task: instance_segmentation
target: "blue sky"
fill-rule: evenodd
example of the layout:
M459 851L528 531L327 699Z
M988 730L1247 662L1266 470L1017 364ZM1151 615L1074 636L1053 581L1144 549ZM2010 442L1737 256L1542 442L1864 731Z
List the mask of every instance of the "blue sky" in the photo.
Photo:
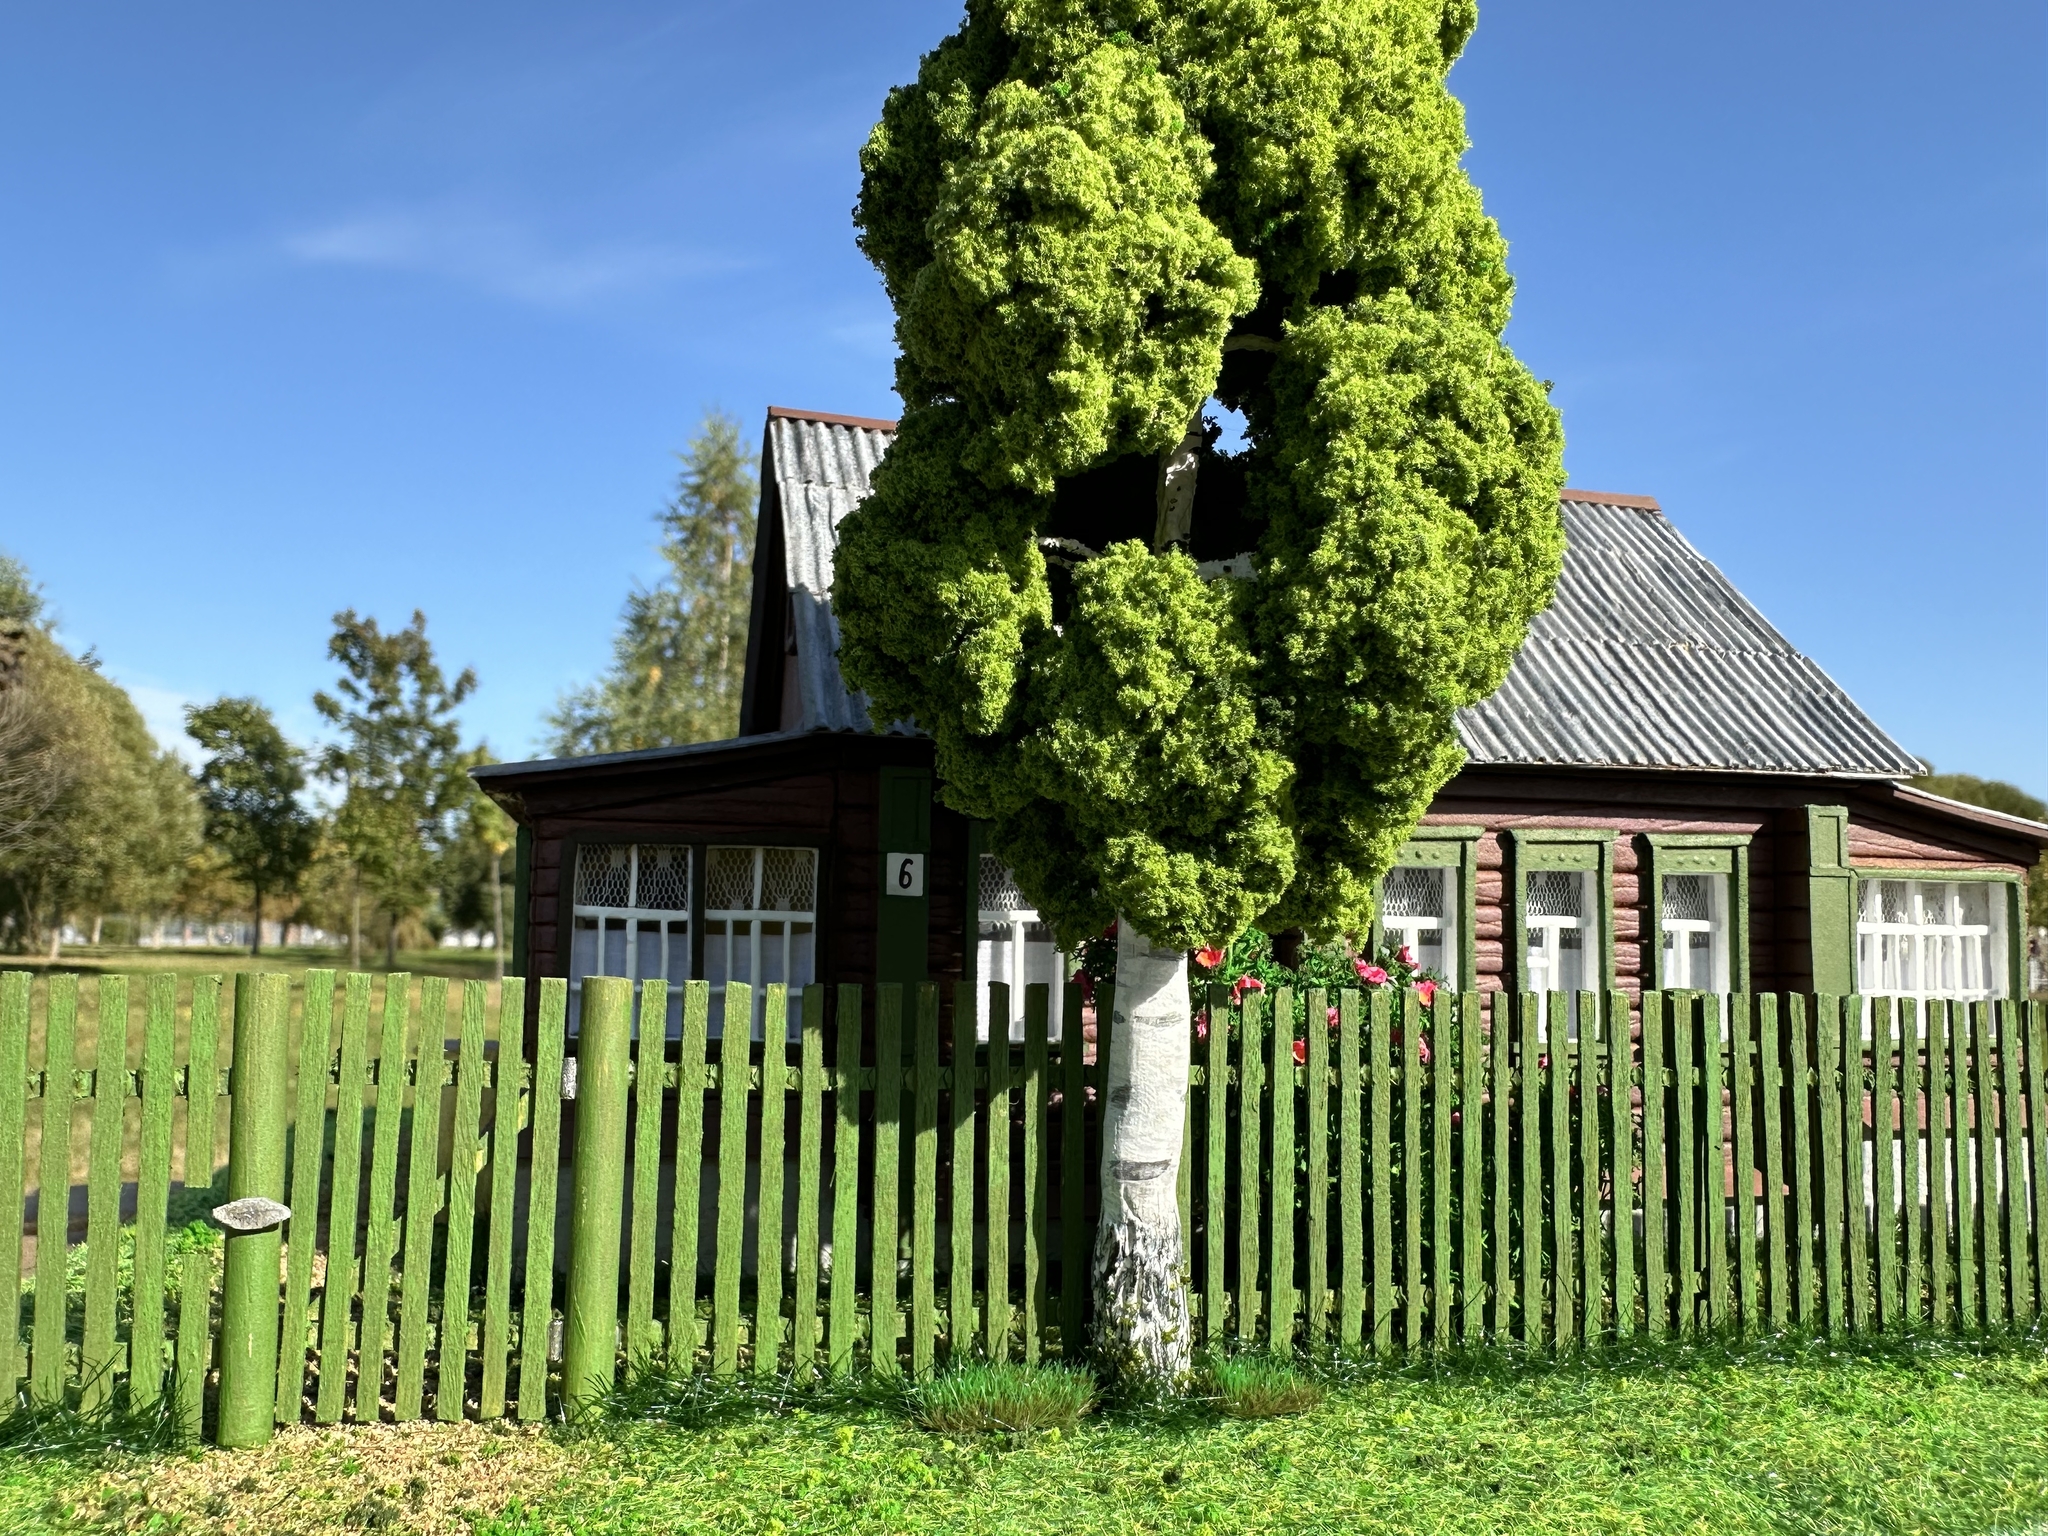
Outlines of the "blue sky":
M504 756L529 754L556 694L599 670L628 584L654 575L652 519L700 410L718 403L755 426L768 403L891 416L889 309L851 239L858 149L884 94L958 18L955 3L256 6L13 6L0 15L0 543L42 579L72 644L93 647L165 732L183 700L254 692L308 740L332 613L351 605L396 625L421 606L443 659L482 675L466 721ZM1573 485L1654 494L1687 535L1904 744L1944 768L2007 778L2048 795L2048 477L2043 470L2048 398L2048 12L2037 4L1639 4L1494 0L1452 82L1470 113L1472 171L1509 239L1520 291L1510 339L1563 407Z

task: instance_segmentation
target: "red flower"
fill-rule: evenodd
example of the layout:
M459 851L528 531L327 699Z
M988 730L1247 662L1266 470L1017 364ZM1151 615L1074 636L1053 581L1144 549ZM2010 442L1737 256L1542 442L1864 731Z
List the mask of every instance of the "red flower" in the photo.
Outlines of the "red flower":
M1412 969L1417 965L1411 950L1408 946L1404 945L1397 952L1397 958L1401 964Z
M1246 992L1265 990L1265 983L1254 976L1246 975L1240 977L1232 986L1232 1002L1241 1005Z
M1433 981L1426 978L1419 980L1416 984L1417 992L1423 1005L1427 1006L1432 1004L1437 990L1437 984Z
M1387 985L1390 977L1385 969L1359 958L1353 963L1360 979L1370 985L1377 986Z
M1297 1064L1306 1065L1306 1042L1302 1040L1294 1040L1293 1045L1294 1058Z
M1213 970L1222 964L1225 957L1224 950L1211 946L1205 946L1195 950L1194 957L1197 964L1206 970Z

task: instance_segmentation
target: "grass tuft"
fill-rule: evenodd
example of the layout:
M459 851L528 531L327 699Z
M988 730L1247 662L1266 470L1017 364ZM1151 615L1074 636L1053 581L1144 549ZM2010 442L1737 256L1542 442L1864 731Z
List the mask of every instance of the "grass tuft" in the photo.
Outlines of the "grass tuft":
M1014 1363L974 1363L952 1370L912 1389L910 1396L911 1417L925 1428L942 1434L1021 1433L1071 1429L1095 1402L1096 1383L1091 1375L1078 1367L1055 1365L1028 1366Z
M89 1410L74 1406L31 1403L25 1391L18 1396L13 1410L0 1419L0 1451L13 1456L79 1457L109 1452L160 1453L182 1449L188 1439L175 1408L174 1383L168 1381L158 1406L140 1411L110 1402Z
M1215 1360L1206 1374L1217 1408L1228 1417L1239 1419L1265 1419L1304 1413L1320 1405L1326 1394L1322 1384L1283 1360L1264 1355L1250 1354Z

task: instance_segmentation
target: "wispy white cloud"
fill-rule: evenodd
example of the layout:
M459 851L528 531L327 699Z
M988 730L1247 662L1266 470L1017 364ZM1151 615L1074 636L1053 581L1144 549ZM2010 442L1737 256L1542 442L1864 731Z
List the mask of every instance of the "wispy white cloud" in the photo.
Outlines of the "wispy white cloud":
M477 287L501 297L547 307L576 307L618 293L644 291L681 279L737 269L745 264L733 258L658 242L611 241L577 247L551 245L518 221L469 209L442 207L367 211L289 234L280 243L287 257L309 265L346 266L422 273Z

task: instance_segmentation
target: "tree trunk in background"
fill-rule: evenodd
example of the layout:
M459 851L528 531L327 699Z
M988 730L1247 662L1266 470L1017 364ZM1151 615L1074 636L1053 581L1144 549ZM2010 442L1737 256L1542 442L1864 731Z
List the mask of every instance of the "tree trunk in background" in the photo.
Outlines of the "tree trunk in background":
M505 937L504 932L504 908L501 869L502 854L494 847L491 859L492 882L494 901L494 965L495 979L502 983L504 976Z
M53 913L50 931L50 945L47 958L49 963L54 964L59 958L61 947L61 938L64 918L61 909Z
M1191 1373L1191 1341L1178 1190L1191 1047L1186 953L1160 948L1121 918L1102 1134L1101 1205L1093 1268L1098 1353L1110 1373L1128 1385L1155 1390L1179 1387Z
M253 887L253 911L251 957L261 954L263 911L263 893L260 886Z
M385 954L387 970L396 970L396 932L398 917L392 916L388 921Z
M91 945L98 946L101 942L104 919L103 914L95 914L93 924L90 941Z

